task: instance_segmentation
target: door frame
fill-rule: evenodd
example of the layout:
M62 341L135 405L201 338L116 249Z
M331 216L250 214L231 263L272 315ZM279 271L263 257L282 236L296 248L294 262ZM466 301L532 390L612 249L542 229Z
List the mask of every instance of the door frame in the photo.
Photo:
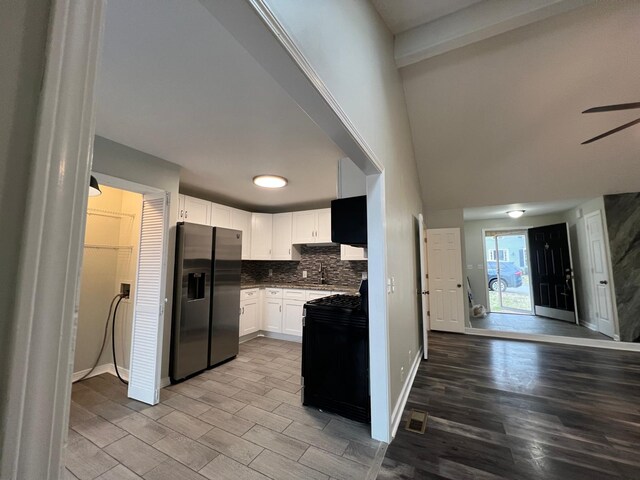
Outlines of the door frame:
M158 302L161 306L161 310L157 325L156 366L153 378L148 379L154 384L157 391L164 386L161 379L161 369L163 346L163 341L166 318L166 292L167 264L170 222L169 217L169 211L170 205L168 201L169 193L165 190L97 172L92 172L99 184L135 193L141 194L143 204L145 195L163 195L165 199L165 210L162 241L163 256L164 260L162 264L160 276L161 284ZM141 235L138 247L138 261L135 274L136 281L135 288L135 295L132 303L133 319L131 325L131 348L129 356L129 378L131 373L136 345L134 333L136 328L136 310L138 299L137 293L141 282L139 274L140 248L142 241ZM153 399L146 394L141 396L139 389L129 383L128 390L128 397L147 403L153 404L157 403L158 394ZM144 208L140 212L141 218L140 227L142 230L142 224Z
M63 448L67 435L73 359L72 355L77 323L77 294L88 194L93 141L95 133L95 113L94 94L104 26L104 0L52 0L46 50L46 60L39 109L23 234L24 242L19 255L19 269L12 322L16 326L10 346L10 365L6 393L8 400L4 406L6 415L0 446L0 478L22 478L55 479L64 477Z
M510 227L488 228L483 228L482 231L483 260L484 270L484 283L487 303L486 307L487 313L491 313L489 297L489 287L486 281L488 266L486 243L486 231L492 231L506 232L513 231L525 231L525 240L527 248L527 266L530 273L531 269L531 259L529 253L530 249L528 236L527 233L528 229L535 228L530 226L524 226L522 227ZM529 314L534 316L533 293L531 281L529 281L529 295L532 307ZM501 312L493 312L496 313L503 313Z
M593 260L591 250L590 232L587 228L587 219L597 215L600 217L600 222L602 227L607 271L609 279L608 287L610 292L612 317L614 332L613 340L619 341L620 339L616 300L615 295L615 288L611 262L611 257L609 249L608 236L604 215L600 208L584 215L584 226L588 245L589 245L588 251L589 267L593 269ZM590 289L595 298L597 293L590 274ZM596 318L595 328L601 333L599 329L599 325Z
M430 329L430 323L428 273L428 260L427 241L425 224L423 215L420 213L417 217L418 237L420 284L418 285L421 304L423 345L423 358L428 360L428 332Z

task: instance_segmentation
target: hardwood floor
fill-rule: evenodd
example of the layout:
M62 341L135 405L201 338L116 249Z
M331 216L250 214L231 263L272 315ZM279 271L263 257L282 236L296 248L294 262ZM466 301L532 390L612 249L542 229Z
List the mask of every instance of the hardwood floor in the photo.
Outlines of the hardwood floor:
M475 328L499 331L563 336L577 338L583 338L614 341L605 335L582 326L571 323L539 316L504 313L490 313L484 318L469 318L471 328Z
M640 354L636 353L449 334L431 333L428 359L421 364L404 413L405 420L410 409L425 410L429 415L426 432L422 435L406 431L402 422L395 439L388 448L378 479L507 479L511 480L640 479Z

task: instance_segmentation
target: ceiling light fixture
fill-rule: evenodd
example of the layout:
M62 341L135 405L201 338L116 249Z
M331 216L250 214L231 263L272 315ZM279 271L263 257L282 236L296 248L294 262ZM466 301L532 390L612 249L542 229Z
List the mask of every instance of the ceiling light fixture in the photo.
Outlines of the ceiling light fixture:
M90 177L90 181L89 196L91 197L98 196L102 194L97 180L93 175Z
M274 175L260 175L253 178L253 183L258 186L265 188L272 188L272 189L285 187L288 183L287 179L283 177Z
M505 212L512 218L515 219L522 217L525 212L525 210L513 210Z

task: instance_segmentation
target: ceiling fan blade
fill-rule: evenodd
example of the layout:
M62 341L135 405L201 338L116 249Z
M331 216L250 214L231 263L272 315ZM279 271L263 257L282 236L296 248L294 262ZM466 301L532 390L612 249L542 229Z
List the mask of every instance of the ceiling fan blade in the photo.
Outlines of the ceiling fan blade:
M640 118L639 118L620 126L606 132L602 134L585 141L581 143L583 145L588 144L605 137L640 123Z
M584 111L581 113L590 113L605 112L632 109L640 108L640 102L636 102L632 103L629 103L612 105L596 107L591 108Z

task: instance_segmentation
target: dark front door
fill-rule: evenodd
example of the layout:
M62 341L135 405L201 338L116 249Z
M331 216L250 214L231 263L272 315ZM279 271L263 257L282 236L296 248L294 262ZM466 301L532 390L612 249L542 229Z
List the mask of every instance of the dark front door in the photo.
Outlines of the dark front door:
M558 224L528 229L529 246L531 254L531 279L535 314L566 321L575 322L574 288L567 223Z

